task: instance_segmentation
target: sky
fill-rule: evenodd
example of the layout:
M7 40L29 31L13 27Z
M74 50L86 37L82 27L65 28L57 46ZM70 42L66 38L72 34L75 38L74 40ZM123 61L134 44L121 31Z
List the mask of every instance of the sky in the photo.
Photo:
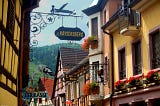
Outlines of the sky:
M84 16L80 18L77 18L77 27L81 29L81 30L85 32L85 36L88 36L88 26L87 28L88 17L81 11L95 4L98 0L40 0L39 7L33 10L33 12L41 12L50 13L50 11L52 7L53 4L57 10L58 9L63 5L63 4L68 3L64 8L66 10L71 10L71 11L75 10L77 15ZM42 29L40 33L34 37L33 36L32 32L31 35L31 41L37 40L38 41L38 45L36 46L41 46L52 45L54 44L67 42L69 41L59 40L54 34L55 30L62 26L62 19L61 17L57 17L56 19L55 17L55 22L51 24L49 24L43 29ZM66 27L76 27L76 19L72 17L64 17L63 20L63 26ZM80 43L84 40L83 39L80 41L76 41L76 43Z

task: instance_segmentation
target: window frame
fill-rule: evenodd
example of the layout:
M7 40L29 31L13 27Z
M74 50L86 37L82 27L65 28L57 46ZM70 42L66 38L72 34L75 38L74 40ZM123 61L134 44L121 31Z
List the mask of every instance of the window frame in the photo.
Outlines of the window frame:
M123 47L119 49L118 50L118 61L119 65L118 63L118 70L119 78L121 81L121 79L125 79L127 77L126 74L126 49L127 48ZM121 78L121 74L119 73L123 72L124 70L121 70L122 66L122 60L125 60L125 72L124 71L125 74L125 78L123 75L123 78ZM123 51L124 51L124 55L125 59L122 59L121 56Z
M96 62L92 62L92 63L93 74L92 72L93 76L92 74L93 79L91 80L98 82L98 75L99 65L99 61L94 61Z
M92 34L92 36L98 36L98 17L95 17L91 19L91 34ZM94 23L94 22L96 22ZM96 20L96 21L95 21ZM95 28L96 27L96 28ZM95 30L94 30L95 29Z
M157 26L150 30L148 35L149 37L149 59L150 65L150 69L154 69L153 62L152 63L153 57L153 49L152 36L154 36L155 33L159 32L159 36L160 34L160 25L158 26Z
M14 35L13 36L14 32L15 23L16 13L16 1L14 0L10 0L10 2L8 2L8 6L7 19L7 29L12 36L11 35L12 39ZM13 12L13 13L10 12L14 11ZM10 11L11 10L13 11Z
M142 73L142 42L141 38L140 38L136 39L136 40L132 42L132 71L133 69L132 73L133 71L133 75L137 75ZM141 48L140 53L140 57L141 63L140 67L141 69L141 73L136 73L138 72L134 73L135 71L135 67L134 67L136 64L136 60L135 56L136 58L135 54L136 56L135 52L135 48L137 47L134 47L138 44L136 43L140 43L140 50Z

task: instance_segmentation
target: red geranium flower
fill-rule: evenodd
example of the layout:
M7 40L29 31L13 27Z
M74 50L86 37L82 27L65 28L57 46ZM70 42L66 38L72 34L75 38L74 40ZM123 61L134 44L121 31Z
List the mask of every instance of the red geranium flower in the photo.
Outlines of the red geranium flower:
M121 85L125 83L126 81L126 79L122 79L124 80L119 80L114 83L115 88L116 87Z
M157 72L157 70L151 70L147 73L146 78L150 78L153 74Z

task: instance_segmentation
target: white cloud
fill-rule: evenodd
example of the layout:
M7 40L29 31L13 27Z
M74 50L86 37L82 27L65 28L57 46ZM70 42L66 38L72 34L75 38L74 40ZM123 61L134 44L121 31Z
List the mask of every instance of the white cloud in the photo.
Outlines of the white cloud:
M91 3L90 7L91 7L97 4L99 0L95 0Z

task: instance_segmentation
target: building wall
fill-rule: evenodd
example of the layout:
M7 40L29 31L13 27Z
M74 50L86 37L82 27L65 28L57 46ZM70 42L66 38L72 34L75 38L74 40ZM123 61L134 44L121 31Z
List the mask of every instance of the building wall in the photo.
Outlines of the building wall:
M101 17L101 13L99 12L96 13L89 16L89 36L91 36L91 30L92 32L91 28L91 24L92 26L91 20L96 17L98 18L98 48L93 50L91 48L89 54L89 55L97 53L97 51L102 51L103 47L102 43L103 45L103 43L102 39L104 38L100 35L102 35L101 26L102 22L101 24L102 20Z
M160 6L160 1L157 1L157 2L153 4L145 10L146 11L141 12L141 24L140 31L138 35L131 36L127 36L119 35L118 28L113 34L112 32L114 39L114 65L115 73L114 71L115 77L115 81L119 80L118 77L118 50L123 47L127 48L126 49L126 67L127 77L129 77L133 75L132 70L132 52L131 43L135 40L139 38L141 39L142 45L142 73L146 74L150 69L149 54L149 31L156 27L160 25L160 21L158 20L160 17L160 12L159 14Z
M121 3L121 0L108 0L106 4L104 9L102 11L103 18L104 22L103 20L103 25L107 22L108 22L110 18L118 9ZM108 66L106 66L107 69L109 65L110 70L109 68L110 71L111 69L111 47L110 42L111 44L110 39L110 35L108 35L104 33L103 32L104 40L103 38L104 42L103 44L104 46L104 50L103 48L104 54L103 60L104 59L105 61L106 56L108 60L109 58L109 61ZM104 78L105 83L104 88L104 95L108 97L109 97L108 94L110 93L109 82L106 78ZM108 77L107 76L107 72L104 72L104 77Z
M0 26L3 26L1 27L0 28L0 105L11 106L17 106L18 104L18 92L16 91L19 91L18 86L18 75L19 55L18 55L20 39L20 33L21 25L20 27L21 19L21 4L22 4L21 0L16 0L14 9L12 8L15 12L15 18L12 17L14 21L14 28L13 33L11 33L7 30L12 27L9 27L8 18L12 18L8 16L7 17L8 8L8 4L12 1L8 0L0 0Z
M142 27L141 26L142 33L144 40L142 42L143 46L142 44L143 50L142 49L143 56L142 54L143 58L143 65L144 73L148 73L146 72L150 70L150 65L149 58L150 60L149 56L150 58L149 53L149 35L148 35L150 31L154 29L156 27L160 26L160 11L159 13L160 7L160 1L158 0L156 1L158 2L156 2L147 9L141 13Z

